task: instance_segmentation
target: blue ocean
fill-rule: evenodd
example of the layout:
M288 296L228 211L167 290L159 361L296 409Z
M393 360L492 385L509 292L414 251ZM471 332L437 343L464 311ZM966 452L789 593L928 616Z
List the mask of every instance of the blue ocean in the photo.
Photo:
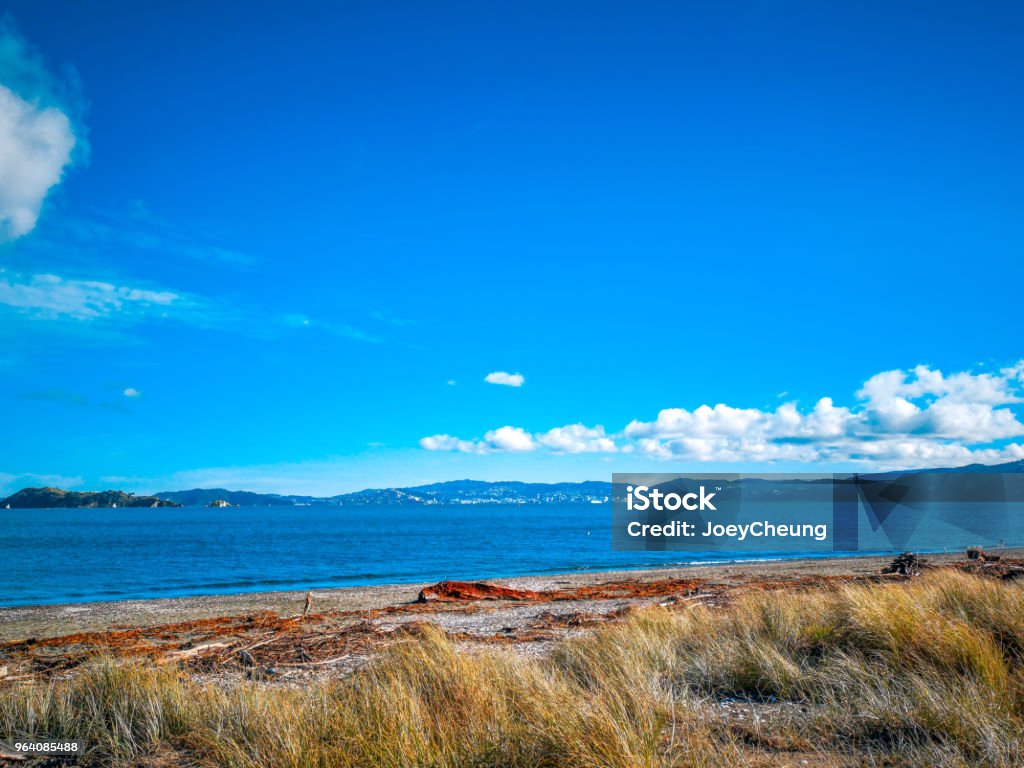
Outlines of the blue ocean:
M134 509L0 509L0 605L8 606L435 581L445 579L476 579L584 571L664 567L696 562L802 556L829 556L822 548L792 540L785 551L728 552L613 552L610 504L519 505L478 504L442 506L184 508ZM938 526L920 526L913 544L921 551L955 550L974 544L993 546L996 541L976 541L960 530ZM1017 514L1007 543L1024 543L1024 514ZM874 552L893 549L882 540L870 545Z

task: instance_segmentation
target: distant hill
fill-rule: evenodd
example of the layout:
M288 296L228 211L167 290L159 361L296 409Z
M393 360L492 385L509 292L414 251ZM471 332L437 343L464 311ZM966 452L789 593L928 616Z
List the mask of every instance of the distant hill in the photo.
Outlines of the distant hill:
M1019 473L1024 472L1024 460L1018 460L1002 464L994 465L973 464L961 467L953 468L931 469L917 470L921 472L962 473ZM891 474L901 474L899 473L888 473Z
M370 489L328 497L275 494L262 494L245 491L232 491L220 488L159 492L158 496L186 506L206 506L217 500L224 500L235 506L348 506L483 503L489 502L527 504L563 502L568 503L607 499L611 492L611 483L603 481L593 481L578 483L554 483L493 482L460 480L405 488Z
M359 506L381 504L467 504L490 503L529 504L564 503L586 503L592 501L603 501L610 498L612 486L608 481L589 481L574 483L529 483L513 481L497 482L458 480L411 487L387 489L370 489L329 498L328 502L346 506Z
M66 491L59 488L25 488L0 501L0 506L15 508L96 508L127 507L172 507L181 505L153 496L138 496L120 491L84 492Z
M263 494L246 491L232 491L221 488L203 489L198 488L189 490L159 492L156 496L173 501L183 506L207 506L216 501L226 501L233 506L289 506L295 503L291 498L275 494Z

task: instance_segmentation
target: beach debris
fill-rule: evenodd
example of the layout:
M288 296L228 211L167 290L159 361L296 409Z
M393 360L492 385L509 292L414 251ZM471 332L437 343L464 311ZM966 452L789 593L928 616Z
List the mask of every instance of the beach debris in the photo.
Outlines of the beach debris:
M245 667L255 667L255 661L252 655L247 650L243 649L238 651L237 656L240 663Z
M303 619L309 612L311 608L313 600L312 591L306 593L305 599L305 603L301 616L302 614Z
M28 759L27 755L11 751L0 742L0 761L9 762L22 762Z
M452 602L486 600L508 600L517 601L541 599L542 594L531 590L518 589L482 582L442 581L432 586L424 588L419 594L417 603L440 602Z
M990 562L998 562L1002 559L1000 555L989 553L981 547L969 547L966 551L967 559L971 561Z
M212 652L230 647L231 642L209 642L180 650L174 651L165 655L160 661L163 663L171 663L185 660Z
M978 560L982 562L999 562L1002 556L989 553L980 547L969 547L966 552L968 560Z
M440 626L455 642L519 644L544 643L580 629L621 618L648 605L664 604L669 611L720 607L747 595L790 589L833 589L848 584L875 583L886 578L874 575L767 575L738 573L717 582L696 578L655 579L606 577L581 582L551 582L555 588L536 591L483 582L443 582L424 589L419 601L308 614L303 620L293 612L286 617L266 610L242 615L200 618L149 626L123 626L59 636L0 642L0 667L8 666L8 676L0 675L0 688L22 680L40 681L69 672L99 653L109 655L145 658L162 665L174 662L199 674L252 675L252 679L283 682L318 674L347 674L371 660L384 644ZM1004 552L1000 562L961 560L944 567L992 579L1024 579L1024 561ZM927 569L943 567L906 552L895 559L887 572L897 579ZM303 594L292 596L292 610ZM522 605L532 606L523 616ZM464 615L464 622L451 620Z
M925 559L918 556L912 552L905 552L893 559L889 566L885 567L882 571L883 574L896 574L904 576L919 576L923 567L927 567L927 563Z

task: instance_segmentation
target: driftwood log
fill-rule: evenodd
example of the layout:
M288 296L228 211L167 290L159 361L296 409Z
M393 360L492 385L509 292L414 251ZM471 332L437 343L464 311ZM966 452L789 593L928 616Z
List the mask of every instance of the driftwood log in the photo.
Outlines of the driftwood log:
M885 567L882 571L883 574L894 574L911 577L920 575L922 568L927 567L926 560L911 552L905 552L893 559L889 566Z
M238 641L218 641L197 645L190 648L170 652L157 661L160 663L172 663L185 660L228 648Z

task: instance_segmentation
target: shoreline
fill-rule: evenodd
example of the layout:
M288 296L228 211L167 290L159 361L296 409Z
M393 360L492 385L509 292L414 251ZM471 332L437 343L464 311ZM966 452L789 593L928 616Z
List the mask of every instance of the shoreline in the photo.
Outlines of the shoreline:
M79 633L99 632L262 613L286 616L302 612L307 592L313 594L314 610L319 613L344 613L380 611L415 602L420 590L434 583L426 581L303 590L287 590L0 607L0 644L29 638L44 639ZM598 587L611 584L656 582L670 580L697 580L723 586L734 586L742 581L826 577L865 577L876 575L894 556L867 554L820 557L804 557L745 560L654 568L586 571L487 579L487 582L517 589L543 591ZM964 552L921 554L931 564L942 565L963 561ZM992 550L1006 558L1024 558L1024 548Z
M0 626L3 621L5 612L59 608L93 607L123 603L149 603L196 599L260 597L270 595L305 594L310 591L327 593L336 591L384 588L418 587L444 580L503 583L519 580L552 579L598 576L605 573L624 577L630 574L661 573L706 568L783 563L859 560L868 558L891 559L900 553L894 552L848 552L840 554L773 554L762 556L738 556L732 559L698 560L657 565L645 564L633 566L611 565L573 570L511 574L493 573L475 576L447 575L430 578L318 586L313 585L291 586L274 589L273 585L255 586L251 589L190 592L182 594L97 597L73 597L51 602L0 604ZM1003 553L1012 557L1024 557L1024 546L1009 545L1000 547L989 547L986 551L994 554ZM921 550L914 553L924 557L962 557L965 550Z

